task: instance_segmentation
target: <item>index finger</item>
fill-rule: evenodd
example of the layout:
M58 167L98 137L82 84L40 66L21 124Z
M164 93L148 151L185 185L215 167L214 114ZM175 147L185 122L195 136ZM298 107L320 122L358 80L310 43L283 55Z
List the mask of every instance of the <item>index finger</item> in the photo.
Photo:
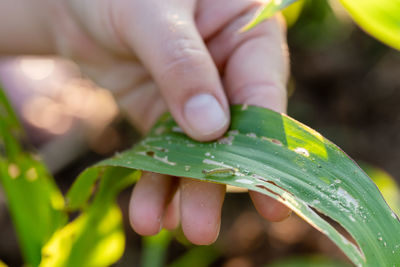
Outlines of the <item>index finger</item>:
M233 22L221 33L209 42L209 48L217 64L224 67L224 82L226 93L231 104L246 104L269 108L278 112L286 113L287 97L286 86L289 70L289 64L284 25L280 19L276 17L262 23L248 32L238 35L238 31L246 22L252 18L256 9L251 9L240 18ZM279 221L284 219L290 214L290 210L282 204L265 195L250 191L250 195L256 208L261 215L265 218L272 221Z
M289 71L289 62L288 51L286 41L286 32L283 18L277 16L263 22L248 32L239 33L239 31L254 15L258 8L253 8L234 21L208 43L210 51L217 65L223 67L224 78L223 82L230 104L246 104L259 106L269 108L279 112L286 112L287 98L286 87Z

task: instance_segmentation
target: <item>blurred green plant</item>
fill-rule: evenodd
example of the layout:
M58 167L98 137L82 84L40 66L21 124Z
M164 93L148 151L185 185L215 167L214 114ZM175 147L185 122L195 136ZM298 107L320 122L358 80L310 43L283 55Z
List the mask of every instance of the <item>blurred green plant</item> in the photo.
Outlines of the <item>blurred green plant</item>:
M367 32L382 42L396 49L400 50L400 0L382 0L378 1L370 0L339 0L348 13L359 26ZM299 0L271 0L266 3L259 11L255 17L245 26L243 27L242 31L249 30L261 22L273 16L275 13L288 7L292 4L297 2Z
M64 206L64 201L62 195L44 166L37 158L30 153L24 150L22 146L23 131L11 107L8 102L4 93L0 87L0 181L5 193L13 222L17 231L20 244L25 260L31 265L36 266L41 262L40 253L43 246L59 228L63 226L66 222L67 218L66 214L63 210ZM40 223L37 222L40 217Z
M147 236L143 237L143 248L140 267L160 267L164 266L173 267L184 267L188 266L195 267L206 267L213 263L220 255L220 253L214 245L206 246L196 246L190 243L183 237L183 241L181 238L182 233L178 230L173 231L169 231L162 229L156 236ZM169 264L166 264L167 260L167 250L172 240L176 240L186 247L186 252Z
M134 183L140 176L140 171L133 172L124 168L114 168L105 170L104 168L93 168L82 174L90 178L85 192L70 192L75 202L70 205L65 200L53 179L39 159L21 145L24 136L21 126L2 89L0 87L0 182L4 190L13 222L15 226L24 259L28 266L107 266L117 261L123 254L125 243L125 237L122 226L122 216L115 199L119 192L124 188ZM72 211L81 212L77 218L69 222L69 216ZM95 180L101 177L94 197ZM113 177L120 177L115 181Z
M350 18L346 19L343 13L339 13L344 10L344 8L340 9L340 3L338 3L334 6L330 5L331 1L311 0L304 1L295 23L290 24L288 23L289 28L290 46L296 49L296 47L315 52L316 51L320 51L343 43L349 38L355 27ZM299 0L282 11L283 14L297 4L303 2ZM289 21L293 19L290 17Z
M131 171L124 168L95 168L98 178L102 178L99 182L99 186L93 200L89 204L88 199L80 205L73 208L67 206L67 211L81 211L80 216L56 232L42 250L42 261L40 265L44 267L51 266L108 266L115 262L122 256L125 245L125 236L123 230L121 211L116 204L116 197L121 190L133 184L141 175L140 171ZM83 175L83 180L87 176Z
M205 267L209 266L218 258L220 253L218 251L215 247L211 245L212 246L195 246L187 251L187 252L167 266L170 267L184 267L188 266L195 267Z
M172 234L168 230L162 229L157 235L153 236L149 236L143 237L143 249L141 261L141 267L160 267L166 265L166 261L167 249L172 239Z
M400 215L400 189L395 180L391 175L382 169L378 167L372 165L365 162L360 162L360 165L362 168L378 187L388 204L399 217Z

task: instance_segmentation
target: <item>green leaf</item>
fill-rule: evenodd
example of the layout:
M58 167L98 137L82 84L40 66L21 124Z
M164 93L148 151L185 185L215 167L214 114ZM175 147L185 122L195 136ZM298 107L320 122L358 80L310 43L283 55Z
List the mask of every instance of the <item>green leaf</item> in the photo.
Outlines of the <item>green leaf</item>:
M67 210L72 211L79 209L84 208L93 192L95 183L100 177L103 171L99 168L89 168L80 174L80 175L75 181L73 185L66 195Z
M96 182L109 176L109 171L102 167L98 167L94 166L83 171L76 180L68 192L66 196L67 204L66 209L70 211L74 211L80 209L84 209L88 205L90 197L93 195L95 188L95 184ZM140 172L137 172L134 176L129 178L135 179L131 181L130 179L126 180L122 179L122 180L117 179L112 181L106 180L107 183L110 183L110 187L115 191L121 190L137 181L140 176ZM116 172L121 172L121 174L116 173L114 177L118 177L121 175L127 175L124 169L117 169ZM115 195L110 195L111 193L116 194L111 191L107 194L115 198Z
M4 262L0 260L0 267L8 267Z
M42 251L42 261L40 266L97 266L109 266L120 258L123 252L125 244L125 239L122 224L122 215L117 205L105 206L104 211L96 218L98 222L94 222L93 214L84 214L54 234L53 238L44 247ZM78 252L78 248L83 250ZM89 238L86 240L83 238Z
M262 108L242 106L234 106L231 111L232 117L231 128L224 137L215 142L202 143L194 141L184 135L170 117L164 115L149 136L134 148L113 158L101 162L98 166L115 166L156 172L175 176L190 177L200 180L237 186L262 193L274 198L289 207L301 217L332 240L348 257L354 264L365 266L392 266L399 263L400 245L400 223L398 218L386 203L376 186L364 172L340 149L315 131L287 116ZM357 243L356 246L326 221L319 213L326 215L341 224L352 236Z
M85 171L78 179L71 190L88 189L87 183L78 180L87 179L94 182L93 177L101 177L99 187L91 203L84 203L81 198L75 199L76 194L70 194L71 198L71 203L79 203L84 210L79 217L54 234L50 241L45 245L42 251L42 256L43 260L40 265L45 267L62 266L80 267L81 266L108 266L114 263L122 256L125 245L125 237L123 229L121 212L115 203L118 193L123 189L135 182L142 173L139 171L134 171L124 168L110 168L103 171L102 168L93 167L91 171ZM97 172L102 174L98 176L92 174ZM90 196L85 197L87 202Z
M32 155L22 149L20 143L20 139L23 135L22 129L11 107L8 102L4 93L0 90L0 151L3 144L4 148L4 154L0 153L0 182L4 190L10 212L18 237L24 258L31 266L37 266L41 259L41 248L50 238L54 232L66 223L67 217L64 211L64 200L54 181L42 163Z
M298 0L281 11L284 16L286 21L287 26L290 27L294 25L297 21L303 9L305 2L305 0Z
M384 43L397 49L400 50L400 0L378 0L380 1L372 0L339 0L347 10L351 16L364 30Z
M252 20L246 25L241 29L241 31L245 31L249 30L254 27L258 24L267 19L273 16L274 14L287 7L291 4L297 1L298 0L272 0L267 3L261 8L260 9Z
M66 223L66 215L63 211L64 205L64 201L62 196L50 176L41 164L28 155L20 155L16 160L11 162L4 159L0 159L0 181L5 192L9 208L25 259L29 263L36 266L40 261L40 254L41 248L49 239L54 232Z

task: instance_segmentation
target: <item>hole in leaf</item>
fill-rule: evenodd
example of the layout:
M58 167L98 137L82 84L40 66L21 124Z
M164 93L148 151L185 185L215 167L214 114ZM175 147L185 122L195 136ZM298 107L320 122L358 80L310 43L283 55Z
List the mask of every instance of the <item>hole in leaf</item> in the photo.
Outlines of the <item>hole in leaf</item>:
M271 142L279 146L283 146L283 144L280 140L272 138L267 138L269 137L262 136L261 139L264 140Z
M333 219L319 211L316 208L309 206L310 210L311 209L319 216L325 221L329 224L337 231L343 236L351 243L356 247L359 252L359 253L363 255L363 253L355 239L352 236L343 226Z
M284 188L274 182L263 177L255 174L253 174L252 177L257 179L263 182L269 183L285 191L289 194L293 196L293 194Z
M282 142L277 139L271 139L271 142L280 146L284 145L282 143Z
M275 195L280 199L283 201L285 201L285 199L279 194L275 192L263 185L258 185L260 184L256 185L256 187L260 188L269 192Z
M154 151L146 151L146 155L152 157L154 157L155 153Z
M271 184L283 190L284 191L285 191L289 194L293 196L293 194L284 188L278 185L274 182L269 180L266 180L268 181L264 181Z

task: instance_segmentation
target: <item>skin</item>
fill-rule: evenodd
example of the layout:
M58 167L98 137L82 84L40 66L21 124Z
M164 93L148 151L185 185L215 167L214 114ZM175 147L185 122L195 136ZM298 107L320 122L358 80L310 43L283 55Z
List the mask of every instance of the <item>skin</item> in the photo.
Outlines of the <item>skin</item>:
M229 126L229 104L247 104L269 108L279 112L286 112L286 85L288 73L288 55L285 36L285 28L280 17L275 17L262 23L250 31L239 34L238 30L252 18L262 3L254 0L115 0L63 0L59 1L45 0L0 0L0 36L8 38L0 38L0 53L4 55L15 54L57 54L71 59L79 64L83 72L100 85L111 90L114 94L121 108L137 128L144 133L149 130L160 114L169 110L182 129L191 137L200 141L209 141L222 136ZM223 185L195 181L187 178L179 178L146 172L133 190L130 205L130 219L133 229L141 235L154 235L163 227L170 229L177 227L180 221L187 239L196 244L205 245L214 242L218 236L225 190ZM288 208L268 197L255 192L249 192L255 207L262 217L271 221L281 221L290 215Z

